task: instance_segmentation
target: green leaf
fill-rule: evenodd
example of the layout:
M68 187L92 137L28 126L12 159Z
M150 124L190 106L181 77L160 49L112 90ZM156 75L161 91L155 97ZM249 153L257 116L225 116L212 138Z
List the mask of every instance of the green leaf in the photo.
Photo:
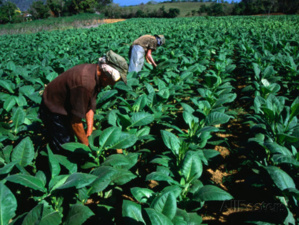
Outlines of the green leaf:
M131 168L137 163L138 157L138 155L140 154L132 153L128 155L119 154L115 154L110 156L106 159L102 165L105 166L111 166L115 168L125 169L129 169ZM129 156L135 156L133 157L127 157Z
M90 193L95 193L103 191L108 185L112 182L114 175L118 174L118 170L109 166L101 166L92 171L92 174L97 176L96 180L89 186L91 186Z
M26 114L23 110L23 108L19 107L14 113L12 117L11 118L12 122L13 120L13 129L14 127L13 132L16 133L18 132L17 128L24 123L25 118Z
M106 129L101 133L99 141L99 143L102 149L103 148L104 148L110 145L111 145L119 140L121 135L121 129L117 127L111 127Z
M130 189L131 192L133 196L138 202L143 203L147 203L148 199L153 196L155 192L150 189L144 188L134 187Z
M68 142L70 143L66 143L61 146L64 148L64 149L72 152L85 153L91 152L91 149L87 146L85 144L74 142Z
M253 62L253 67L255 75L255 77L259 80L260 79L260 75L261 71L259 68L258 64L254 63Z
M126 132L122 132L120 136L119 135L119 139L110 146L108 147L111 149L125 149L130 147L134 145L138 139L136 135L127 133Z
M202 224L202 217L196 213L188 213L189 218L188 223L188 225L195 225Z
M145 112L135 112L137 113L133 113L131 118L131 122L132 122L130 126L130 127L134 127L143 126L149 124L154 121L154 116L152 114Z
M233 118L229 116L224 113L218 112L213 112L211 113L210 113L206 119L206 122L207 126L215 125L220 124L224 124L228 122L230 118Z
M15 147L12 153L12 161L15 162L19 162L20 165L24 167L31 164L34 158L34 147L32 142L30 138L28 137L26 137Z
M49 185L49 190L51 190L51 192L55 190L62 185L63 185L69 176L70 175L59 175L55 177L50 180Z
M0 174L6 174L10 173L10 172L14 167L17 163L18 162L11 162L5 165L5 166L0 169Z
M206 185L200 189L194 195L194 196L193 200L201 202L206 201L222 201L234 199L233 198L230 194L216 186L212 185Z
M127 170L119 169L117 169L117 173L112 176L112 182L113 182L118 185L123 185L129 182L137 177L136 175L135 175L131 172Z
M163 138L164 143L173 153L173 154L177 156L179 153L180 146L181 142L179 138L170 132L163 130L161 130L162 140Z
M13 61L9 61L6 65L6 69L7 69L13 72L16 71L16 66L14 62Z
M33 208L26 216L23 221L22 225L30 225L34 224L45 225L49 225L49 224L53 225L57 225L61 224L61 217L57 211L53 210L51 206L50 206L46 203L42 203Z
M134 202L128 200L124 200L123 202L122 209L122 216L124 220L124 224L137 225L146 224L142 216L141 205L138 204Z
M64 156L56 154L55 157L59 162L62 165L67 169L68 169L71 174L77 172L77 164L69 161L66 156Z
M285 172L277 167L273 166L267 166L269 167L265 167L265 168L274 182L277 187L282 191L289 188L296 188L293 179Z
M79 173L73 173L75 174L71 174L67 179L64 184L57 188L58 189L64 189L72 187L76 187L77 189L82 188L89 185L95 180L96 180L97 176L91 174Z
M151 222L151 224L156 225L173 225L173 224L170 219L161 213L156 211L156 210L150 208L146 208L145 210L149 217Z
M71 206L68 214L66 218L65 225L79 225L84 224L85 221L89 218L94 215L93 211L86 206L81 204L76 204Z
M149 180L161 181L165 181L169 183L170 184L179 184L179 183L169 176L164 174L165 173L157 172L152 172L152 173L146 176L146 180L148 181Z
M3 108L8 112L15 106L16 102L16 98L15 96L12 96L8 97L5 101L3 105Z
M290 122L293 118L294 117L299 115L299 98L297 98L293 103L291 106L291 109Z
M14 84L10 81L6 81L2 79L0 81L0 86L8 91L12 94L14 94L14 88L15 88Z
M100 104L104 102L110 98L118 93L118 91L116 90L109 90L101 92L98 95L97 100L98 98L98 103Z
M176 199L173 193L169 192L167 192L159 196L157 196L153 201L151 205L151 208L154 208L156 211L161 213L166 216L171 220L173 219L176 213L177 208Z
M7 225L11 219L15 216L15 212L17 208L17 202L15 197L8 187L6 187L1 181L0 183L0 225Z
M33 176L25 174L16 174L14 175L8 176L6 179L11 182L22 185L29 188L43 192L46 192L46 189L42 181L39 179Z
M61 168L59 164L59 162L55 157L55 156L49 147L50 146L47 146L48 156L49 163L51 174L51 176L52 178L58 175L59 175Z
M186 179L187 182L189 182L193 179L196 179L200 177L203 171L203 167L202 162L198 153L193 151L188 151L186 154L182 163L181 170L182 174Z

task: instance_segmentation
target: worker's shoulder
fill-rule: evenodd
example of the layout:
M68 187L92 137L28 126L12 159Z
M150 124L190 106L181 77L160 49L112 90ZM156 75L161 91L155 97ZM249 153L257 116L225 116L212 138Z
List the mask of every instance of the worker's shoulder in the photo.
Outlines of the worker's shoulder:
M82 70L86 69L90 69L88 68L93 69L95 68L97 64L90 64L86 63L84 64L79 64L71 68L72 69L79 70L83 69Z

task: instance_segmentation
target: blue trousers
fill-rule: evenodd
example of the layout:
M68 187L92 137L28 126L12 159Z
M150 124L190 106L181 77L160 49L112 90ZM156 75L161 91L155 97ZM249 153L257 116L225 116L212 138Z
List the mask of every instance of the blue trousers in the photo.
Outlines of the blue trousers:
M144 60L145 52L143 48L139 45L133 45L131 50L130 59L129 67L128 72L134 72L132 71L139 72L141 70L144 64Z

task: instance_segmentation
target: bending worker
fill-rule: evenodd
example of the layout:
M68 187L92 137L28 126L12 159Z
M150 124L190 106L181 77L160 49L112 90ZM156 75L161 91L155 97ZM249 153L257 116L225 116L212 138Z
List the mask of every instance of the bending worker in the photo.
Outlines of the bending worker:
M143 35L134 41L130 49L129 55L130 61L129 68L129 72L134 72L132 71L138 72L141 70L144 64L144 56L145 58L149 64L151 64L155 67L157 66L152 56L152 51L155 51L157 47L162 45L165 44L165 39L164 35L153 35L155 36L149 35Z
M50 148L54 151L62 150L61 145L65 143L75 141L74 134L82 144L89 145L88 136L92 135L94 115L96 108L96 101L97 95L102 87L109 85L114 85L117 81L122 80L126 83L126 78L128 67L126 60L122 57L110 50L106 54L106 56L100 58L98 64L84 64L75 66L61 74L48 84L44 91L40 108L40 117L44 124L47 131ZM85 132L82 120L84 117L86 120L87 128Z

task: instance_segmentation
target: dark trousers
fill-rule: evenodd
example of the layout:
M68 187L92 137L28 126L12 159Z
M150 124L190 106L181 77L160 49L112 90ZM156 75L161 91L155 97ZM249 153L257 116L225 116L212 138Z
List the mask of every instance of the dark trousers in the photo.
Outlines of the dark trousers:
M73 132L71 128L70 118L67 116L62 115L54 113L53 113L45 106L43 102L42 102L39 110L40 118L43 122L46 129L47 137L51 150L57 153L64 149L61 146L62 144L75 141Z

